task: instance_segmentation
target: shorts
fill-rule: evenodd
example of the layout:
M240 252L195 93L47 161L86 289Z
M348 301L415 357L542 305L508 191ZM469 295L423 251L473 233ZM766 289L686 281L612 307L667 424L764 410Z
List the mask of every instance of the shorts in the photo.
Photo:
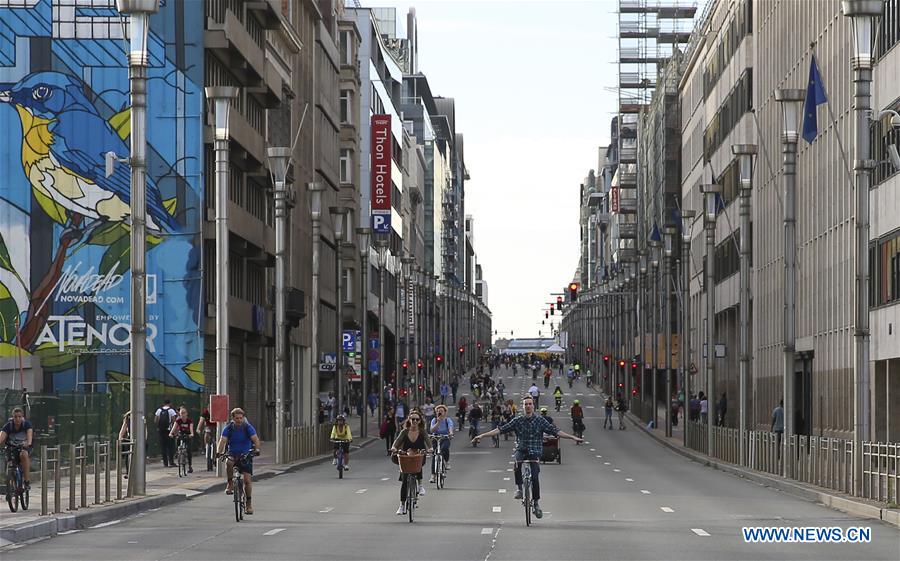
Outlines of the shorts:
M33 457L33 444L32 446L24 447L20 450L27 452L29 457ZM12 452L13 448L14 447L8 446L6 448L6 454L9 458L10 457L12 456Z
M337 443L333 443L333 447L336 451L339 447L343 450L345 454L350 452L350 442L341 442Z
M231 460L235 462L238 466L239 472L249 474L252 476L253 472L253 463L252 456L246 459L243 463L239 463L238 458L243 454L230 454Z

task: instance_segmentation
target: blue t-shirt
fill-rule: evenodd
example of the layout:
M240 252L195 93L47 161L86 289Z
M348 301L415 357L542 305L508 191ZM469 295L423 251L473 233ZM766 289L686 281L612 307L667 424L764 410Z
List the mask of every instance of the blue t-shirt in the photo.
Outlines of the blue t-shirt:
M231 421L223 430L222 436L228 439L228 449L230 454L244 454L252 449L252 442L251 437L257 434L256 430L246 419L240 427L235 426Z
M18 430L14 426L14 422L10 419L0 430L0 432L5 432L7 435L7 441L13 443L22 444L26 442L27 438L27 431L33 428L31 423L27 419L23 419L22 423Z
M431 421L431 428L434 434L445 435L449 435L450 430L454 428L454 423L451 418L446 418L442 421L438 421L440 420L436 418Z

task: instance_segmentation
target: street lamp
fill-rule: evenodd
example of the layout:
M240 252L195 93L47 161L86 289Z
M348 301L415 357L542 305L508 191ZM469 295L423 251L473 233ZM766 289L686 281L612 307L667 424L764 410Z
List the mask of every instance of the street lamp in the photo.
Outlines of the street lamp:
M876 19L883 14L884 0L842 0L842 13L850 19L854 41L854 55L851 60L854 75L855 141L855 186L857 198L856 221L856 328L855 335L856 351L855 384L855 415L853 443L853 492L858 495L862 492L862 442L870 440L870 388L869 365L870 347L868 287L870 275L868 253L870 218L869 200L872 171L876 165L871 159L871 141L869 130L868 115L871 111L871 91L873 56L872 50Z
M150 16L158 11L158 0L117 0L117 10L130 17L129 31L130 43L128 58L131 110L130 159L130 204L131 224L130 239L132 250L130 254L131 283L130 336L130 377L131 434L133 439L132 476L131 484L132 494L146 495L146 468L144 424L146 419L145 400L146 356L146 120L146 69L148 65L148 40Z
M344 220L349 211L347 207L329 207L329 212L333 221L335 250L335 279L336 285L335 292L336 314L336 361L337 403L339 412L344 411L344 363L343 340L343 302L344 298L343 291L342 266L342 244L345 232Z
M660 286L659 272L660 250L660 242L652 240L649 243L650 248L649 253L649 261L653 286L651 292L652 302L651 306L652 324L652 330L653 336L651 344L652 362L651 366L652 378L651 396L652 402L651 417L654 429L658 428L658 401L657 390L658 380L659 320L660 304L659 300Z
M740 287L740 364L739 387L739 416L740 444L739 455L740 465L745 465L746 458L747 404L747 385L750 375L752 352L750 348L750 268L751 246L750 231L752 182L755 159L758 150L756 145L750 144L741 145L735 144L731 148L738 161L740 188Z
M681 347L680 356L681 368L683 375L683 389L685 405L689 405L690 399L690 356L691 352L690 339L690 292L689 288L690 280L690 266L691 262L690 255L691 231L696 212L692 210L682 210L681 215L681 240L682 244L681 253L681 268L682 280L681 291L682 311L681 315L682 319L680 341ZM684 425L684 445L687 446L688 440L688 422L689 415L685 415L683 419Z
M664 241L663 280L664 284L663 297L664 301L663 316L665 335L665 360L666 392L665 396L666 410L666 426L665 433L667 437L672 436L672 368L671 353L672 349L671 342L672 333L671 324L671 281L672 261L674 253L675 233L674 226L666 225L663 236Z
M378 310L379 352L378 373L379 385L378 400L379 406L379 423L384 415L384 391L386 386L385 382L386 378L384 372L384 351L385 335L384 331L385 327L384 316L384 285L385 269L387 257L387 252L389 244L388 240L383 238L377 238L374 243L378 256L379 280L379 293Z
M287 330L285 316L285 294L286 274L285 263L287 234L286 230L288 206L286 184L287 169L290 161L291 151L289 147L273 147L268 149L268 160L275 186L274 190L275 214L275 307L276 314L275 333L275 455L277 464L285 463L284 450L284 430L285 426L284 405L284 389Z
M784 191L784 292L783 377L784 423L783 446L784 450L789 450L790 438L794 431L793 420L793 381L795 350L796 260L796 157L801 106L805 96L805 91L800 89L776 89L774 98L781 105L783 118L782 140ZM790 477L790 463L783 454L783 477Z
M308 421L310 425L315 424L319 407L319 348L318 344L319 330L320 300L320 285L319 281L320 271L321 237L322 195L324 187L321 183L315 182L307 183L307 189L310 195L310 209L312 224L312 257L311 310L311 369L310 373L311 391L310 415Z
M361 261L361 311L360 326L362 339L361 368L362 399L364 400L360 422L360 434L364 439L367 435L367 426L369 383L368 360L367 356L369 347L368 331L368 304L369 288L368 284L369 252L371 231L370 227L357 227L356 231Z
M639 350L640 356L640 411L641 419L646 421L646 412L644 411L646 404L646 385L645 381L646 349L646 332L647 328L646 313L646 295L648 266L648 253L646 249L643 249L638 252L638 262L639 280L638 287L639 309L638 322L639 320L640 346Z
M722 190L721 186L716 184L706 184L701 186L701 191L704 196L704 225L706 233L706 273L704 283L706 290L706 360L705 365L707 378L706 382L707 396L707 453L710 457L714 457L714 424L711 420L713 416L710 412L714 411L715 371L715 288L714 271L715 235L718 199Z

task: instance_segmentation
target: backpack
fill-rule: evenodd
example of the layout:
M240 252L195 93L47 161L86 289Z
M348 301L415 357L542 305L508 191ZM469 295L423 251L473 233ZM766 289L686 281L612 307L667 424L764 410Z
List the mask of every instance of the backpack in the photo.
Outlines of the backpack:
M169 407L163 407L160 411L159 418L157 422L159 431L161 432L169 433L171 426L171 415L170 411L173 410Z

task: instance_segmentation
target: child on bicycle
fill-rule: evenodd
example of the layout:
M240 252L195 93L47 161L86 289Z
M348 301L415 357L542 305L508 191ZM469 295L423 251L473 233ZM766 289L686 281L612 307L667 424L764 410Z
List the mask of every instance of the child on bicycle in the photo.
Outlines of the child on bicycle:
M337 465L337 451L342 448L344 455L344 470L349 472L350 468L349 462L350 460L350 444L352 441L352 436L350 428L346 421L345 415L340 414L336 419L335 424L332 429L330 439L333 441L341 441L339 442L334 442L333 449L333 465Z
M187 450L188 473L193 473L192 464L191 441L195 434L193 421L188 415L188 411L185 405L179 407L178 415L173 424L169 436L176 438L176 447L180 446L181 443L184 442Z

